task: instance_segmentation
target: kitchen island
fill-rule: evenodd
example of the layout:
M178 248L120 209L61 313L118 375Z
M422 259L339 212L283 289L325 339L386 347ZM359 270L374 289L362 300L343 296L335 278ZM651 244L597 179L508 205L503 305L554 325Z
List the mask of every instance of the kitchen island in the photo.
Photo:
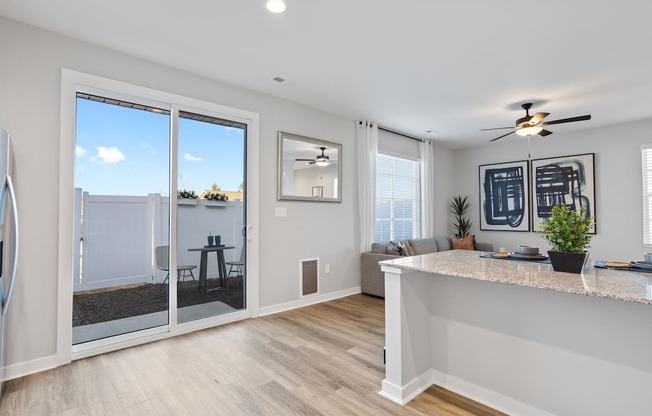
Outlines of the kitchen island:
M481 258L479 252L455 250L380 262L385 278L386 350L386 377L382 384L381 394L403 405L434 383L510 414L535 415L581 415L650 414L652 383L652 274L590 268L580 275L554 272L550 264Z

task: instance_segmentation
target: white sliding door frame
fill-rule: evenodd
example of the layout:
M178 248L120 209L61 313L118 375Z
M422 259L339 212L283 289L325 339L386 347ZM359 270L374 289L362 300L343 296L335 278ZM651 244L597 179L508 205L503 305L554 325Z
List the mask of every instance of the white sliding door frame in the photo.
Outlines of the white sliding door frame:
M257 233L259 226L259 184L259 114L252 112L143 87L70 70L62 68L59 172L59 197L58 279L57 336L55 366L69 363L73 360L179 335L235 321L258 316L259 310L259 253L259 240ZM247 234L245 240L247 252L246 309L228 314L181 324L177 324L176 295L176 285L170 285L170 301L168 325L72 346L72 337L73 211L74 188L76 95L78 91L144 103L150 103L156 107L171 110L170 183L171 196L176 195L177 175L178 114L180 110L213 116L246 124L246 192L246 224ZM177 221L171 220L169 231L170 246L177 247ZM177 263L176 249L172 249L170 255L170 274L174 276ZM170 197L170 218L175 219L177 215L176 198Z

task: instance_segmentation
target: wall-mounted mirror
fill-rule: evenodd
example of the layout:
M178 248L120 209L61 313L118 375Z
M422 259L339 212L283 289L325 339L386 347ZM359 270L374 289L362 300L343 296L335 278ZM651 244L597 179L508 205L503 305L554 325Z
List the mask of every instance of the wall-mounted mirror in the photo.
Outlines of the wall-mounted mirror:
M278 200L292 200L330 202L341 202L341 144L311 138L284 132L278 132Z

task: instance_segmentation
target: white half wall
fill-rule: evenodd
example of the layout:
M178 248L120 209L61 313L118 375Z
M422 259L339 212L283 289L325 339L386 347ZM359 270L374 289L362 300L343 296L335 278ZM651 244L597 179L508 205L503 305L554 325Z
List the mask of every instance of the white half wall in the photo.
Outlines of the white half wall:
M640 145L652 143L652 119L635 122L591 129L567 134L563 134L563 126L558 127L553 135L543 138L532 138L531 159L590 153L595 153L595 176L596 206L595 210L597 231L591 242L591 260L614 260L627 261L643 259L643 253L651 250L643 245L642 181ZM515 136L485 146L458 150L454 151L453 175L455 179L453 188L455 194L469 195L472 206L471 217L473 221L472 230L478 241L494 243L494 247L504 247L511 251L519 244L537 245L544 251L550 247L539 234L532 232L479 231L480 216L479 177L478 165L528 159L527 139Z
M355 167L356 154L354 121L268 95L237 87L25 25L0 17L0 119L13 137L16 165L15 179L22 234L17 281L6 330L10 340L7 349L7 365L14 367L55 355L57 336L58 205L60 97L61 69L65 68L253 112L260 114L260 177L247 179L258 182L260 194L249 196L260 200L260 230L252 230L260 245L259 268L260 308L269 307L299 300L298 258L318 257L331 267L331 273L323 277L319 288L323 295L359 288L359 264ZM342 143L342 203L276 202L276 137L279 130ZM287 207L287 218L277 218L273 213L276 206ZM313 237L316 225L322 230L318 238Z

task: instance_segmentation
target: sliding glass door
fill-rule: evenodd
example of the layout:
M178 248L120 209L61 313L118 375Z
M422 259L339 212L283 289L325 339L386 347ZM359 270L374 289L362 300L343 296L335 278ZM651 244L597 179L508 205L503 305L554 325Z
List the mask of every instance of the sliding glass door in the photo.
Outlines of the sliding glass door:
M245 175L246 125L216 117L180 110L178 136L178 177L179 191L177 195L177 268L179 272L177 282L177 322L182 323L229 313L245 308L245 241L243 237L245 218Z
M246 242L244 235L246 220L246 124L205 114L173 110L173 105L156 104L119 95L98 95L78 91L76 110L76 153L75 176L73 304L73 345L103 340L110 344L110 338L153 328L166 328L174 332L175 325L193 322L246 309Z
M163 253L160 248L169 246L168 207L169 203L170 113L165 109L129 101L78 92L76 103L76 149L74 218L73 325L73 345L169 324L167 286L158 283L165 279L169 270L166 248Z

